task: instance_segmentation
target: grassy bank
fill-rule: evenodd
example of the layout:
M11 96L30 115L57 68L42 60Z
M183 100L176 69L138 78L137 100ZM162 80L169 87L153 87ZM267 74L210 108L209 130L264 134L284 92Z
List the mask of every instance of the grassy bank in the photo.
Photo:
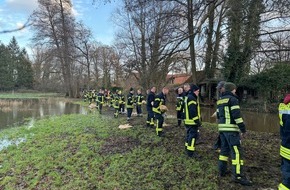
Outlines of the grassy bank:
M202 160L189 159L184 153L184 129L175 127L176 120L172 119L166 119L167 126L165 127L166 137L160 138L156 136L153 129L145 128L144 123L145 118L133 118L132 122L133 128L122 130L118 129L119 124L126 123L124 116L113 120L111 111L105 113L101 116L93 111L88 115L65 115L37 121L32 128L22 127L1 131L0 137L11 140L25 137L26 141L17 146L13 145L0 151L0 189L106 189L159 189L206 189L210 190L221 189L251 189L276 188L280 180L278 148L279 144L278 136L273 134L256 133L250 132L243 142L246 155L245 162L247 175L254 181L254 186L245 188L239 185L230 183L230 176L223 178L217 178L217 163L218 153L211 149L217 135L216 127L210 124L205 124L201 131L203 143L197 146L197 151L202 155Z

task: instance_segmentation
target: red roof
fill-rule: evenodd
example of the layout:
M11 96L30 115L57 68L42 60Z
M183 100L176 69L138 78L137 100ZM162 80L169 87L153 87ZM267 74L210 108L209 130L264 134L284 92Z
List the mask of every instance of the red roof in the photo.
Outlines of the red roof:
M168 79L166 80L171 80L171 82L169 83L176 84L183 84L192 76L188 74L168 74L166 78Z

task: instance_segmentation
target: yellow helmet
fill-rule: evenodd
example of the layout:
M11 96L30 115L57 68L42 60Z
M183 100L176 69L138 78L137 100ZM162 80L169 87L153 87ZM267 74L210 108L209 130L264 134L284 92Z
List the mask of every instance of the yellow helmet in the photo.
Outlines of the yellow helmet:
M121 90L119 91L118 92L119 95L123 93L122 92Z

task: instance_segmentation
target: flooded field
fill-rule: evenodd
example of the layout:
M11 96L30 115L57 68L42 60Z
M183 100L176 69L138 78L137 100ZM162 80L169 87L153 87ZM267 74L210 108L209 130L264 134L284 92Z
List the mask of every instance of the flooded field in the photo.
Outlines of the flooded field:
M26 121L30 122L36 119L42 118L47 116L67 114L77 113L80 114L86 114L86 109L80 105L74 104L67 100L62 98L42 98L40 99L0 99L0 129L2 129L18 125Z

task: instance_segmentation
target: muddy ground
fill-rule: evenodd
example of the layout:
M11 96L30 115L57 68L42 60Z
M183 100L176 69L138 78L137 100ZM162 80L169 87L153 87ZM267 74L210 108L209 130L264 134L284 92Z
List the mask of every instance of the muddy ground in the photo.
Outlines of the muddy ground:
M231 175L222 178L218 177L217 164L219 152L213 149L213 144L215 143L218 133L215 124L204 123L202 128L200 130L200 139L199 143L196 147L197 152L203 157L197 162L203 162L205 173L208 167L216 167L215 173L210 175L214 176L212 180L216 181L220 190L237 190L276 189L281 180L280 165L281 160L279 154L279 142L280 144L279 134L256 132L248 131L246 137L242 141L242 145L244 152L244 168L247 177L253 181L253 186L249 187L245 187L231 182ZM184 137L185 131L184 127L176 127L177 122L175 118L165 118L165 124L164 131L166 136L162 138L172 139L164 142L175 142L173 143L164 144L163 146L168 147L168 151L176 154L176 156L180 156L180 154L184 154L182 148L184 148ZM115 142L120 148L112 151L125 150L129 150L135 148L138 143L138 139L122 139L121 137L120 142ZM135 127L142 127L146 128L146 112L141 118L133 114L132 118L129 124ZM104 107L102 115L106 117L113 117L113 109L111 108ZM120 114L119 118L127 118L126 114ZM155 134L155 129L147 129ZM132 141L133 143L121 143L125 141ZM152 144L148 143L152 146L161 146ZM112 146L108 144L107 146Z

